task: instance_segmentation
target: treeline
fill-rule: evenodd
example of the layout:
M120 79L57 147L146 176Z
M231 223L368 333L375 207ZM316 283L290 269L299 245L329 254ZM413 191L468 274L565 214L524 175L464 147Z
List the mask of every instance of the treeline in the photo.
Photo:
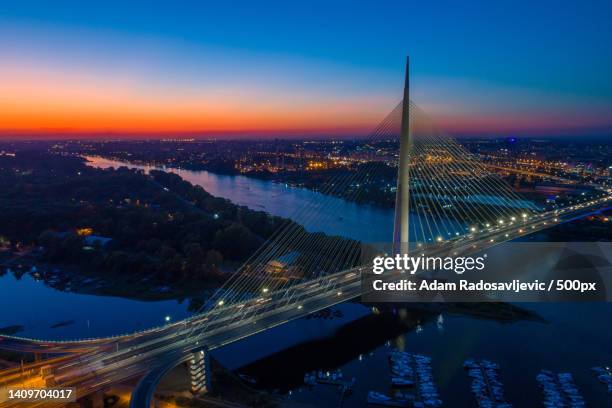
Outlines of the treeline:
M0 156L0 235L14 244L43 246L43 260L51 262L58 262L138 277L150 276L164 282L201 279L216 281L224 278L219 268L224 261L244 261L284 220L234 205L226 200L214 197L198 186L194 186L175 175L155 171L149 176L140 171L123 168L116 170L102 170L85 166L80 158L25 152L13 157ZM90 228L95 235L112 239L105 245L96 242L88 246L84 237L76 233L81 228Z
M73 265L83 269L108 273L134 280L146 278L165 284L193 281L206 282L215 285L228 277L221 266L228 263L237 264L244 261L279 228L289 225L299 233L302 242L313 242L309 247L313 253L301 253L300 259L308 262L315 256L322 265L333 265L333 269L353 265L351 258L339 262L333 253L322 258L321 249L337 244L342 238L309 233L292 221L236 205L225 199L214 197L199 186L195 186L172 173L153 171L148 175L141 171L125 168L104 170L86 166L80 157L62 156L40 152L21 152L14 157L0 156L0 236L15 245L42 246L42 260L49 262ZM106 244L101 241L88 242L78 231L87 227L97 236L111 239ZM358 249L358 243L348 240L349 245Z

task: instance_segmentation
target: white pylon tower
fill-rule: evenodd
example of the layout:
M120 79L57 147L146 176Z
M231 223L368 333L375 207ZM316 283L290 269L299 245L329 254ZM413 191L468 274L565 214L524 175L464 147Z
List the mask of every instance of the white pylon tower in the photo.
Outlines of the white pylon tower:
M403 98L401 125L397 189L396 194L393 248L394 253L407 254L409 242L409 223L410 197L409 190L410 186L409 167L409 160L410 144L412 143L409 112L410 114L409 81L409 56L406 60L405 82Z

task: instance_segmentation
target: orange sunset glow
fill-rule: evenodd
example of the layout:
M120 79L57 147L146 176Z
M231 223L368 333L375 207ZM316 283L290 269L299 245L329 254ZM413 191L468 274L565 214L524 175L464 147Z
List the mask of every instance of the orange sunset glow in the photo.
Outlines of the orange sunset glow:
M20 72L16 69L9 73L3 73L3 91L0 97L0 126L2 131L13 131L17 133L26 133L63 131L67 133L110 132L146 133L153 132L208 132L279 131L362 130L368 128L380 118L381 106L376 106L376 102L368 103L350 100L309 100L298 95L291 99L257 88L223 91L212 88L195 89L188 93L181 93L168 89L155 89L133 80L114 81L100 78L25 70Z

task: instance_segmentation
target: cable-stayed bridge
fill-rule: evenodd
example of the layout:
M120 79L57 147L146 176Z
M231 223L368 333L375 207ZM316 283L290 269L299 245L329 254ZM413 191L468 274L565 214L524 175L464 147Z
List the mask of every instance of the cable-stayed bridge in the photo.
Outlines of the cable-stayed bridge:
M209 351L344 301L361 296L361 274L371 267L360 242L309 231L294 223L287 222L210 298L204 312L182 321L132 334L108 338L68 341L47 341L0 336L0 348L57 356L0 372L0 386L57 387L75 387L79 398L101 392L115 384L138 377L139 383L130 400L133 407L144 407L150 404L156 385L166 372L182 362L189 362L194 392L202 392L209 380L207 365ZM369 137L372 142L385 140L401 142L397 160L397 183L387 187L396 193L396 211L394 234L390 239L396 252L409 253L417 249L429 256L452 251L466 253L484 249L607 208L611 196L610 191L594 187L590 195L571 200L564 206L543 206L521 197L501 178L453 138L440 131L417 105L410 101L407 70L404 98L376 128ZM327 181L321 193L357 201L364 192L360 185L382 181L379 162L371 159L356 171ZM296 219L312 219L314 225L321 216L321 208L296 208ZM63 403L33 402L30 406L61 406ZM323 211L341 216L333 205ZM1 407L21 404L4 402ZM364 224L362 228L374 228L378 226Z

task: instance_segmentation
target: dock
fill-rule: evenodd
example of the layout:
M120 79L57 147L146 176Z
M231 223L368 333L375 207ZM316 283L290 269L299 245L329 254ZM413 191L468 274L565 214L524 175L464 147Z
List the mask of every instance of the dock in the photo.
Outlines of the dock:
M549 370L542 370L536 377L536 379L540 385L543 391L544 397L543 405L548 408L559 407L566 407L577 408L586 406L584 399L580 394L575 384L571 373L562 373L556 374Z
M431 358L422 354L410 353L396 350L391 352L389 358L392 386L397 387L412 387L414 392L398 392L405 400L411 400L414 407L438 407L442 406L442 400L433 379L431 363Z
M506 401L503 392L503 385L499 380L498 375L499 369L498 365L487 360L480 360L470 359L465 361L464 367L468 372L468 376L472 379L471 390L475 397L479 407L484 408L510 408L513 406Z

